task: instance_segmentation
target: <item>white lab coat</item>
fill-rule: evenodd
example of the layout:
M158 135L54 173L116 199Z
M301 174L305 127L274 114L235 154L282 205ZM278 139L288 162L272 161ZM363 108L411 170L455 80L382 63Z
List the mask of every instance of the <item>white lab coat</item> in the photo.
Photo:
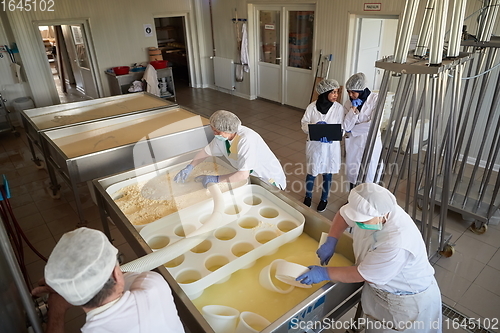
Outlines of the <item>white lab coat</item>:
M354 221L349 220L341 207L340 213L348 225L353 227L353 248L359 273L366 280L362 295L362 301L363 310L369 319L373 320L379 324L370 326L379 328L381 322L392 322L394 327L400 327L408 321L413 328L403 332L416 332L420 333L441 332L441 295L434 276L434 270L428 260L426 249L420 232L411 218L401 207L397 206L395 210L389 214L386 222L381 231L363 230L356 226ZM379 330L367 329L367 332L396 332L388 328ZM411 295L396 295L403 292L415 294Z
M341 152L340 141L335 141L331 143L324 143L317 141L310 141L307 135L306 148L306 159L307 173L313 176L326 173L338 173L341 165ZM301 127L305 134L309 134L308 124L315 124L320 121L324 121L328 124L342 124L344 120L344 110L341 104L335 101L326 114L323 114L316 109L316 101L308 105L304 114L301 120Z
M225 142L215 138L205 147L205 152L211 156L225 156L232 166L239 171L250 171L251 175L256 176L268 183L282 189L286 189L286 177L282 167L279 161L259 134L253 130L245 126L240 126L236 134L235 138L231 141L230 154L228 154Z
M84 333L109 333L113 332L148 333L183 333L184 329L177 312L170 288L161 275L155 272L146 272L142 273L124 273L125 286L125 290L122 296L110 306L105 306L93 310L87 313L86 323L80 330Z
M355 114L351 108L352 105L349 99L344 105L345 110L344 129L346 132L351 131L351 133L347 133L345 140L346 158L346 168L347 178L349 182L355 184L357 179L362 158L366 145L371 122L378 98L378 94L372 92L368 97L358 114ZM376 170L382 147L380 130L378 130L372 156L369 165L366 180L367 183L377 182L379 179L374 180ZM379 172L379 177L381 172Z

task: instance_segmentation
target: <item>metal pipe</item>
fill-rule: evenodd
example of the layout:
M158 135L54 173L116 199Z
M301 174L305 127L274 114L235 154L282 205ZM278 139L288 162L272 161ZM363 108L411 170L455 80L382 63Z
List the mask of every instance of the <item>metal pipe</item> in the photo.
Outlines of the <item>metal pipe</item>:
M12 275L13 281L12 280L13 285L7 288L12 289L15 285L20 297L27 315L28 319L36 333L43 333L39 317L37 315L35 309L35 305L29 292L24 282L25 281L19 267L12 249L10 241L4 226L3 221L0 220L0 254L4 257ZM4 271L2 274L6 274Z
M446 23L448 4L448 0L436 0L436 12L434 16L434 21L433 32L430 46L429 55L429 61L431 65L438 65L442 63L444 40Z
M462 28L464 20L465 14L466 4L466 0L455 0L453 8L452 19L450 29L450 36L449 40L447 53L447 57L457 57L460 52L460 43L462 35Z
M439 241L439 250L443 252L445 245L445 235L449 197L449 190L451 178L451 172L452 156L454 149L453 145L454 143L454 133L453 129L456 121L455 116L455 111L458 105L458 99L460 94L461 82L461 66L456 66L454 69L452 94L447 125L448 131L445 139L446 141L446 148L444 154L444 163L443 182L441 204L441 210L438 233Z
M432 29L434 21L434 14L435 0L428 0L426 6L423 20L417 42L416 47L414 54L416 56L422 57L426 54L428 47Z
M394 58L394 62L399 63L405 63L407 58L408 51L414 26L416 16L420 0L406 0L405 8L403 13L403 17L401 21L398 31L398 36L396 44L396 49Z
M463 136L459 136L460 129L460 125L456 127L455 137L459 139L456 143L456 151L453 160L453 169L455 170L459 160L458 158L460 153L463 140ZM463 94L462 99L460 105L460 111L457 119L462 126L466 126L467 122L462 121L462 117L466 104L467 98L473 98L468 94ZM471 60L468 64L468 70L467 77L470 77L472 74L473 65L476 57L471 56ZM464 91L468 91L468 87L471 80L466 80L465 83ZM468 111L471 109L467 109L467 113Z
M485 141L488 135L496 112L500 104L500 74L497 78L492 101L489 112L484 131L482 130L483 140L480 146L478 154L474 168L471 178L474 179L475 174L477 170L477 167L481 158L483 149L485 146ZM483 180L480 184L479 193L479 199L476 204L475 212L480 205L482 199L484 196L484 189L488 183L484 183L485 179L485 175L489 172L485 172L483 175ZM490 151L488 155L488 161L490 161L490 157L492 153L493 146L490 146ZM496 128L494 138L498 132L498 128ZM487 168L489 163L488 162L486 166Z
M489 73L484 74L482 84L479 93L478 98L478 102L476 106L475 114L472 122L471 129L471 139L475 131L483 103L484 103L484 96L485 96L489 81L491 72L487 72ZM474 183L474 177L477 170L478 165L480 161L480 155L477 155L476 162L466 192L462 206L463 208L467 202L467 198L473 183ZM497 48L491 48L488 57L486 68L490 68L496 56ZM472 142L472 139L467 142L466 149L466 154L467 156ZM486 139L486 134L482 140L481 146L483 146ZM481 151L482 154L482 148Z
M489 25L488 26L488 34L487 36L489 42L493 33L493 28L494 28L500 6L500 0L496 0L496 2L493 8L493 12L491 21Z
M475 83L478 78L475 78L470 97L467 109L466 114L462 123L462 127L459 136L469 144L470 138L465 139L465 132L468 125L471 112L472 108L473 97L479 85ZM454 196L458 188L458 184L462 181L464 166L468 158L468 150L463 153L458 173L456 178L455 183L450 199L452 201L454 200ZM480 72L484 59L484 54L482 51L479 55L479 61L478 61L476 74ZM454 158L456 160L458 160L462 149L462 144L456 145L457 149ZM469 129L469 133L472 134L472 133Z
M417 153L417 157L416 161L417 169L415 183L415 191L414 200L418 200L420 187L423 177L426 168L418 168L420 167L422 156L421 158L422 153L421 153L424 143L423 139L424 135L425 123L423 125L421 123L419 135L419 149ZM422 96L427 98L429 88L429 84L430 76L425 74L423 77L423 83ZM426 108L426 104L427 99L422 97L421 118L424 123L427 115ZM417 204L415 202L413 209L413 217L416 217ZM420 174L419 174L418 170L421 169ZM425 159L426 153L423 158ZM424 160L422 164L426 161Z
M500 0L488 0L480 17L478 24L477 30L476 37L479 42L489 42L491 38L492 29L493 29L498 11L498 6L500 6Z
M403 98L403 85L407 78L407 74L403 74L400 78L394 97L395 99L392 106L391 112L388 123L388 129L386 129L386 134L382 143L383 150L381 156L386 151L386 157L384 161L384 165L389 166L389 159L392 153L387 149L383 148L386 147L389 140L392 136L392 124L397 114L397 110L401 109L400 108L401 101ZM385 177L386 170L382 170L381 179Z
M380 122L382 116L385 100L390 82L390 71L385 70L382 80L377 103L374 117L372 117L369 131L365 147L358 172L357 183L362 183L366 181L366 177L368 169L372 155L375 142L379 132Z

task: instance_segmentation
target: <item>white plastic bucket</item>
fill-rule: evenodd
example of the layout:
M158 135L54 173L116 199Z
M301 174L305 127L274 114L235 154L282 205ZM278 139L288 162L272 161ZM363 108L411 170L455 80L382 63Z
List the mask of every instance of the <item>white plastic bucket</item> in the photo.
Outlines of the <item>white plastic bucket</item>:
M34 108L35 106L31 98L27 97L21 97L14 99L12 102L13 107L15 111L15 119L17 123L18 126L24 127L22 123L21 117L20 114L21 111Z

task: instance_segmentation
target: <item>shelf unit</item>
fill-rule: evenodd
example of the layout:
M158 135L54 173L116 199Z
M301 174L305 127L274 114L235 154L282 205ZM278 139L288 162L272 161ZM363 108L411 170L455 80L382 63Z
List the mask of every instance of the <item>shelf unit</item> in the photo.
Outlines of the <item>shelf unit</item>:
M129 74L121 75L117 75L109 72L105 72L110 88L110 92L112 96L130 93L128 91L133 81L140 81L144 75L143 71L140 72L130 72ZM157 70L157 76L160 84L163 78L165 78L166 87L166 91L159 97L163 98L176 100L174 82L173 75L171 66L166 68Z

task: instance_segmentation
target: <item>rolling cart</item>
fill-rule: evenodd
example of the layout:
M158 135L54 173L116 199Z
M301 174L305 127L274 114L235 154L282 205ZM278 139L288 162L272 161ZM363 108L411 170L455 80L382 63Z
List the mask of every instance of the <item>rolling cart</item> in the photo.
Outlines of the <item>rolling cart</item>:
M0 132L4 132L8 131L13 132L15 136L19 137L20 133L16 131L16 130L12 123L10 116L10 112L6 107L5 103L7 100L3 98L1 94L0 95Z

